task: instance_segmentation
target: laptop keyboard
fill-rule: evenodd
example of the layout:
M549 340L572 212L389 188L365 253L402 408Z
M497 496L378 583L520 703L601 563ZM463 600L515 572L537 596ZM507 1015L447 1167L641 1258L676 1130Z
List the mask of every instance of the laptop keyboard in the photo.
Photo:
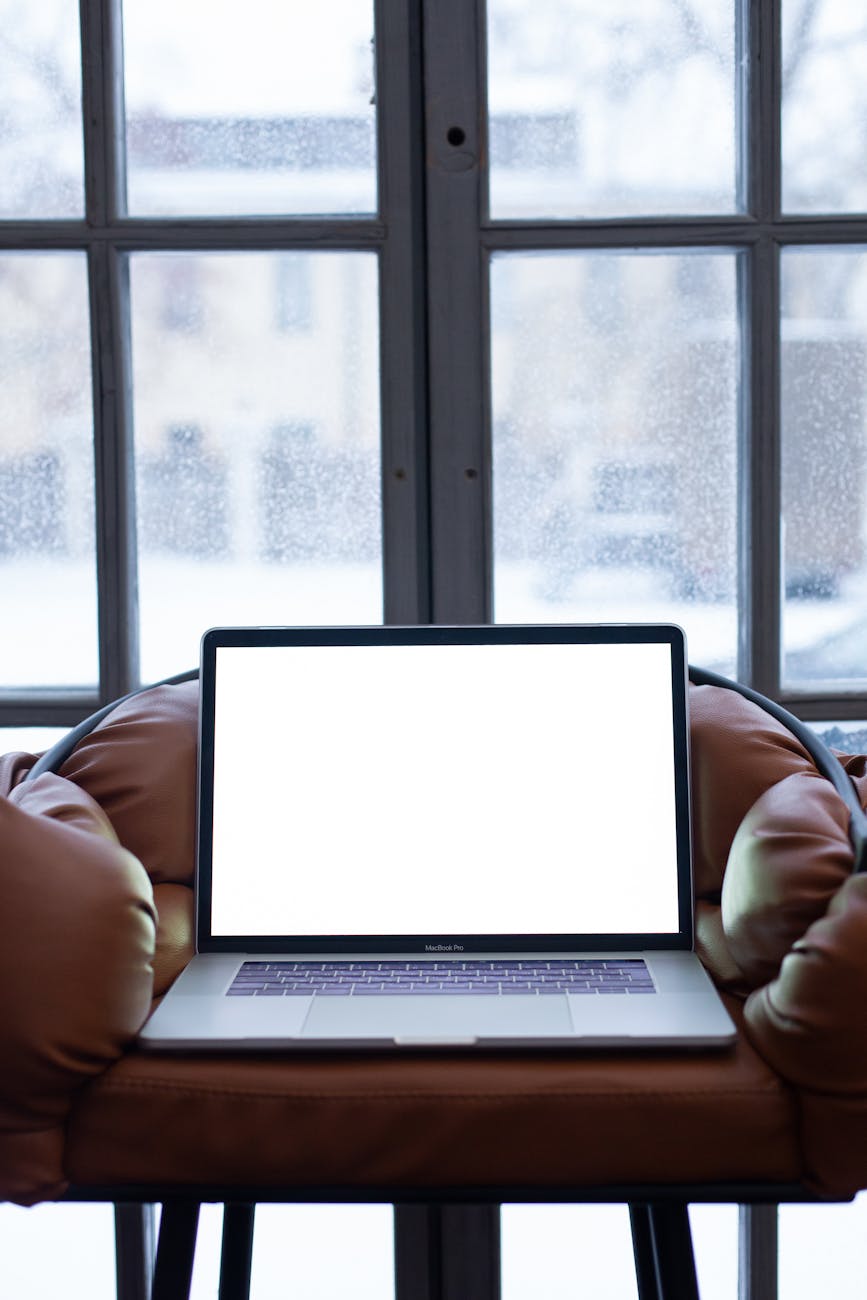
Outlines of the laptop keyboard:
M455 994L490 995L506 994L541 995L562 993L596 995L655 993L652 979L643 959L553 959L547 960L485 961L376 961L312 962L300 961L244 962L227 991L227 996L350 996Z

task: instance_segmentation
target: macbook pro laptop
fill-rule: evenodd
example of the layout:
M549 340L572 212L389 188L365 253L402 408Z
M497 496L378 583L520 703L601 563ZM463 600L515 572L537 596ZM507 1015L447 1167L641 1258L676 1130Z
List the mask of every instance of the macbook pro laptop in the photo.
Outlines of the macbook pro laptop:
M142 1045L157 1049L273 1049L491 1047L718 1047L733 1042L735 1029L694 952L690 854L686 653L682 630L668 625L472 626L211 629L202 642L197 873L197 953L141 1032Z

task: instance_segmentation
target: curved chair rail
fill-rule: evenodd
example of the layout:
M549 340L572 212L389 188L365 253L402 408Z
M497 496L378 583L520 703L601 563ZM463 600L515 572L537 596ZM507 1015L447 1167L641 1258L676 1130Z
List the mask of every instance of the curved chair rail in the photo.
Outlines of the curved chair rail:
M784 707L750 687L715 672L689 665L689 678L694 685L708 685L733 690L768 713L794 734L810 755L819 771L832 783L849 811L849 832L855 854L855 873L867 870L867 814L861 807L853 782L838 759L814 730ZM80 722L41 756L23 780L34 780L43 773L58 771L77 744L121 703L157 686L178 684L196 679L199 669L190 669L157 682L142 686L122 697L105 705Z
M855 855L854 872L861 872L867 869L867 814L862 808L853 782L840 761L814 730L784 707L750 687L714 672L689 665L689 680L696 685L710 685L733 690L768 713L794 734L810 755L819 771L832 783L849 811L849 833Z
M166 678L158 682L144 685L105 705L84 719L45 752L41 756L22 780L34 780L46 772L57 772L70 755L78 743L85 737L116 708L126 701L146 691L165 685L175 685L198 678L199 670L195 668Z

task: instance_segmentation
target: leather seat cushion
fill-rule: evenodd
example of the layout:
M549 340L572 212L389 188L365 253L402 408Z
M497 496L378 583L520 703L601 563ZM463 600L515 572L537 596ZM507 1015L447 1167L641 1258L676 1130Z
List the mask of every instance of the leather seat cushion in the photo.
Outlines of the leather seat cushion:
M386 1054L205 1056L130 1053L81 1093L68 1128L66 1172L77 1187L109 1183L367 1189L506 1186L560 1187L677 1180L796 1180L800 1173L796 1104L742 1036L732 1052L683 1054L405 1055Z

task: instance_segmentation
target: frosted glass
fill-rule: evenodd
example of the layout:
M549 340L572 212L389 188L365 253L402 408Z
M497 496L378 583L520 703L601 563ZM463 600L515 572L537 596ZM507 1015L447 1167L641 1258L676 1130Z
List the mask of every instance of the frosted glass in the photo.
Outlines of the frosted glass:
M208 0L124 0L125 90L129 212L134 215L203 214L368 213L376 210L373 0L337 0L311 5L305 0L248 0L241 13L235 6Z
M783 0L783 209L798 212L846 212L867 210L867 177L863 164L867 143L867 84L863 75L867 51L867 21L863 5L847 0Z
M350 1296L355 1300L394 1300L393 1211L391 1205L296 1205L258 1205L256 1212L251 1294L258 1300L285 1300L290 1295L309 1300L330 1300Z
M334 1300L352 1295L353 1300L394 1300L393 1211L390 1205L273 1204L259 1203L255 1211L251 1290L252 1300ZM213 1300L218 1295L223 1206L202 1204L200 1213L190 1300ZM157 1225L162 1211L156 1206Z
M81 217L84 208L79 25L78 6L66 0L43 0L25 5L18 0L0 0L0 86L2 90L2 129L0 133L0 218L32 218Z
M783 253L781 278L782 298L782 544L785 597L783 627L783 677L787 684L863 681L867 676L867 452L864 439L867 414L867 253L852 248L787 250Z
M111 1204L42 1204L27 1209L9 1204L0 1204L0 1248L4 1294L19 1300L44 1300L50 1296L63 1296L64 1300L115 1300L114 1214Z
M817 1295L833 1296L835 1300L861 1300L867 1256L867 1198L862 1192L851 1203L835 1205L781 1205L779 1211L779 1300L813 1300Z
M728 1204L691 1204L688 1210L701 1300L739 1300L738 1272L739 1214L737 1206Z
M563 1204L510 1204L502 1206L502 1300L576 1300L583 1295L598 1300L626 1300L638 1296L628 1209L625 1205ZM736 1205L690 1205L689 1214L702 1300L737 1300L737 1253L738 1213Z
M66 729L55 727L0 727L0 755L17 751L33 754L41 754L67 734Z
M867 754L867 720L845 720L834 722L811 722L811 727L829 747L839 752L861 755Z
M375 254L325 253L139 254L130 259L142 664L144 681L195 665L202 631L217 623L378 622L382 617L377 269Z
M94 683L98 673L95 555L93 451L86 259L83 254L0 253L0 607L3 611L4 634L0 639L0 686L52 686Z
M491 261L491 296L495 609L498 621L674 620L686 628L693 662L732 672L736 654L737 412L738 339L734 254L570 253L502 254Z
M495 218L655 215L735 211L735 7L730 0L705 0L701 5L686 5L676 0L605 0L487 0L488 92L491 215Z
M501 1211L502 1300L568 1300L582 1296L592 1296L594 1300L636 1300L637 1291L628 1208L623 1205L504 1204Z

